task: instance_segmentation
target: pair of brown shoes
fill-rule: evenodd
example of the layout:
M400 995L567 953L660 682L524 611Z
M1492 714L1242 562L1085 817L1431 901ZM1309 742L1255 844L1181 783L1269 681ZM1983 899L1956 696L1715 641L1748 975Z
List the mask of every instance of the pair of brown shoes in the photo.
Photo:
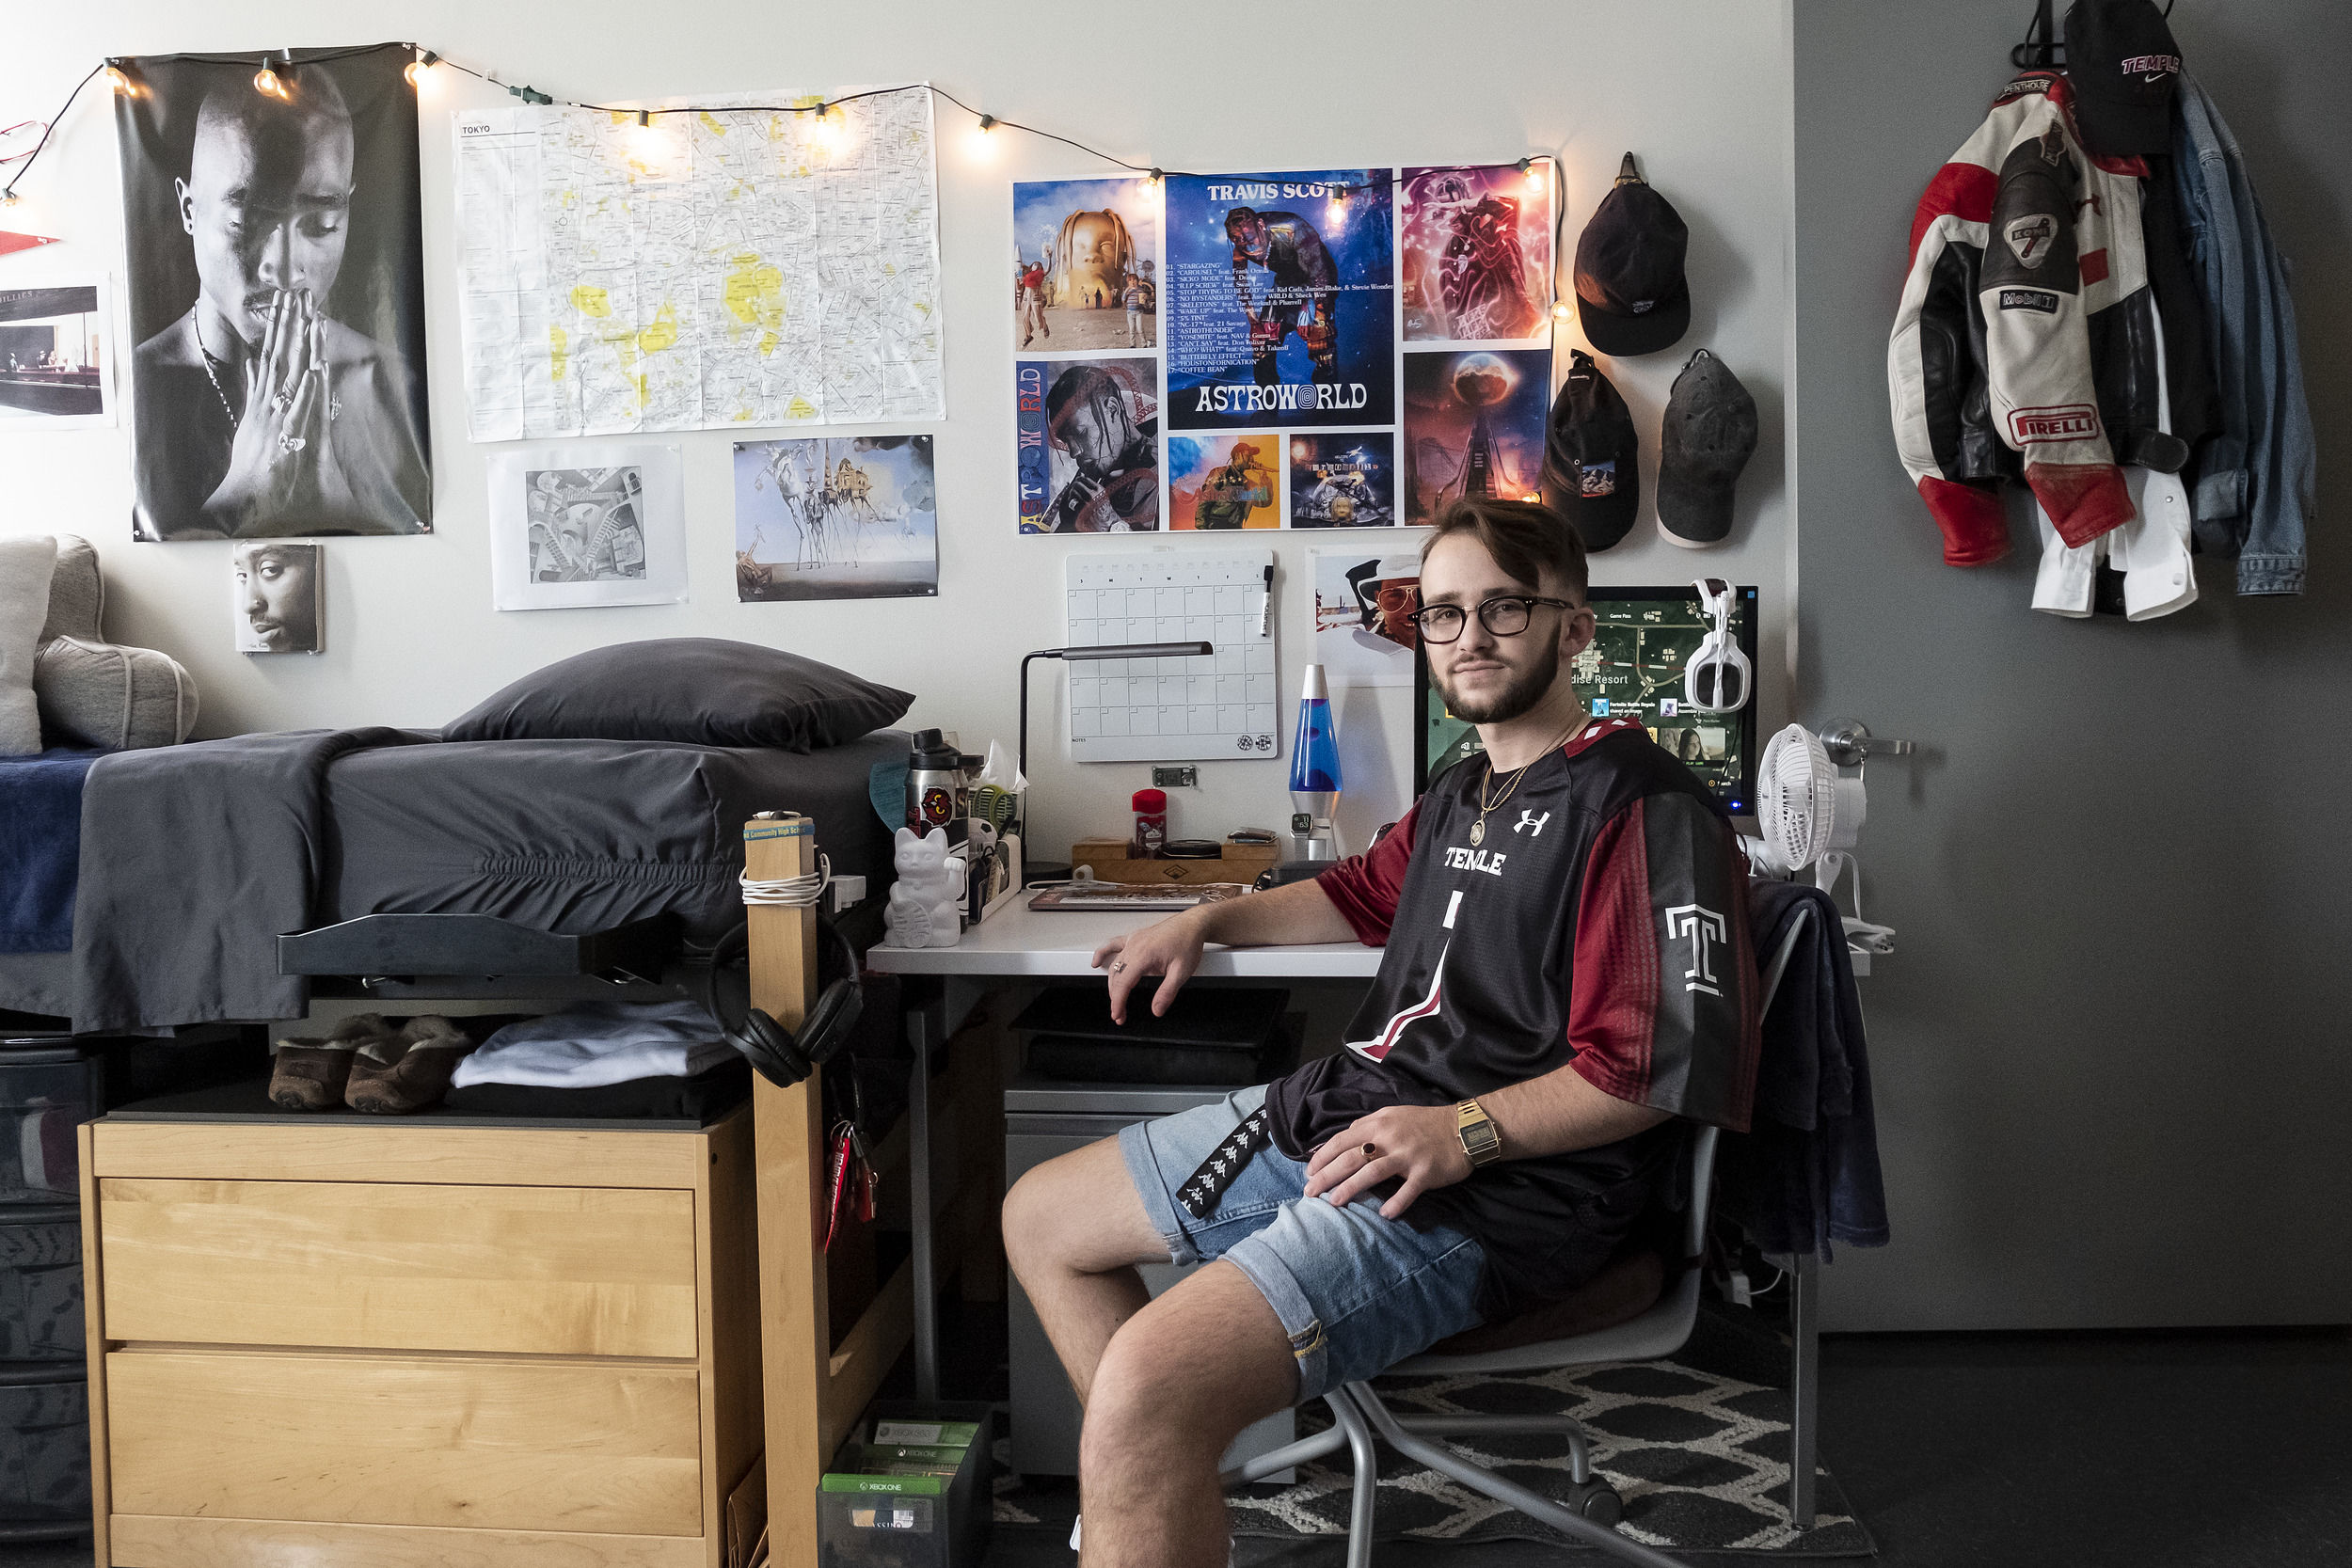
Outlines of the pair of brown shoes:
M400 1022L364 1013L344 1020L323 1039L290 1037L278 1041L268 1097L281 1109L322 1112L342 1105L368 1114L407 1114L427 1108L443 1099L458 1060L474 1048L474 1042L447 1019L432 1014Z

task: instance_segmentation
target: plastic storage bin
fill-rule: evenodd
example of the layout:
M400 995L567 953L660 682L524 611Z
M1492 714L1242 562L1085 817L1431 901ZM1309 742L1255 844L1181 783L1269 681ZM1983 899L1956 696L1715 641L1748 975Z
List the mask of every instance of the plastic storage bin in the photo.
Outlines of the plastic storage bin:
M818 1493L818 1568L978 1568L988 1547L993 1521L993 1412L986 1403L876 1403L859 1430L864 1440L846 1445L834 1471L821 1477Z
M64 1362L82 1368L86 1345L79 1206L69 1203L0 1208L0 1361Z
M82 1367L38 1368L20 1365L0 1369L0 1540L53 1538L88 1528L91 1523L87 1389Z
M22 1047L11 1041L0 1048L0 1205L78 1202L79 1179L75 1128L103 1110L102 1069L98 1059L72 1046Z

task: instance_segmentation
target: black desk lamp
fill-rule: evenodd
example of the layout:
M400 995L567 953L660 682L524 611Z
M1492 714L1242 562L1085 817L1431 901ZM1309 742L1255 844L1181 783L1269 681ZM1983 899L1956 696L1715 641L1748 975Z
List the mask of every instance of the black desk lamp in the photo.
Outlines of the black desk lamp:
M1056 648L1033 651L1023 657L1020 668L1018 768L1023 778L1026 778L1026 749L1028 707L1028 672L1031 661L1041 658L1073 661L1204 656L1214 654L1214 644L1205 641L1129 644L1113 644ZM1025 830L1025 800L1020 816Z

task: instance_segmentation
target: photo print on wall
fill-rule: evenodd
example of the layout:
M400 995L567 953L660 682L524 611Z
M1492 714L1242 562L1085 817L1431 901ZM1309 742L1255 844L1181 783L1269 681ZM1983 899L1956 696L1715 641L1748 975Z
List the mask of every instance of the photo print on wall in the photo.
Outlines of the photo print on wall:
M1016 359L1016 446L1021 531L1025 534L1156 531L1162 528L1157 359L1138 356L1054 360Z
M928 596L938 593L938 501L931 435L789 439L735 444L734 456L736 594L739 602Z
M315 543L277 540L238 541L230 554L237 651L247 654L316 654L324 651L323 546Z
M1524 341L1548 339L1554 260L1550 168L1539 162L1524 174L1512 165L1408 168L1401 180L1399 263L1404 339L1407 341Z
M1218 436L1168 437L1169 527L1175 530L1277 529L1280 524L1279 457L1281 437L1256 432Z
M675 602L687 596L681 464L677 446L647 443L595 443L497 452L488 460L494 607L501 610L580 608Z
M115 418L108 285L103 277L90 276L0 288L0 433L113 424Z
M1514 499L1540 499L1551 360L1549 350L1479 350L1464 352L1425 351L1406 355L1404 435L1407 523L1429 524L1447 501L1465 496Z
M136 89L115 97L127 233L136 537L152 540L429 532L431 523L416 96L402 73L414 55L405 44L361 51L297 51L272 65L277 90L258 91L252 63L160 55L119 61Z
M1158 347L1157 306L1160 199L1158 191L1142 177L1014 183L1014 312L1019 348L1042 352L1150 350Z
M1289 525L1295 529L1329 529L1393 526L1396 522L1394 437L1389 431L1289 436Z
M1414 548L1382 556L1362 548L1317 548L1310 551L1314 596L1313 659L1323 664L1332 684L1346 687L1411 687L1414 683L1418 628L1406 617L1416 607L1421 559Z
M1300 174L1172 176L1166 181L1168 425L1171 430L1385 425L1394 421L1395 289L1391 226L1395 197L1389 168L1360 168Z

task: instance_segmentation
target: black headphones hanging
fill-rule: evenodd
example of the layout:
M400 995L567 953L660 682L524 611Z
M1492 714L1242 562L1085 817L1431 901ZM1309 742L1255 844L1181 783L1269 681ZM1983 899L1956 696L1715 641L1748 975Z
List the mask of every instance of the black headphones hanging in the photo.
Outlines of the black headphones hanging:
M840 974L827 983L796 1034L768 1013L749 1004L749 973L742 974L740 1006L729 1006L721 996L736 989L733 980L722 985L722 971L734 974L734 964L748 955L748 920L732 927L717 943L702 985L702 1001L720 1026L727 1041L764 1078L783 1088L805 1081L814 1067L833 1058L847 1043L864 1007L859 958L847 938L831 920L817 916L820 941L838 958Z

